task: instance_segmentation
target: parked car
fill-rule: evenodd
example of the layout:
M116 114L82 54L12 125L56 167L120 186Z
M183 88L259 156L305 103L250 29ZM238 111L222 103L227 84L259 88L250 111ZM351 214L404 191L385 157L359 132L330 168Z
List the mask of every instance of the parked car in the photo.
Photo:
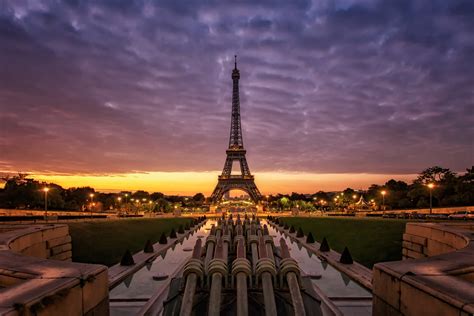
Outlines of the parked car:
M444 220L449 219L448 214L428 214L427 216L426 214L426 219L437 220Z
M454 213L449 215L449 219L465 220L472 219L474 220L474 211L470 211L464 210L466 211L458 211Z
M397 218L402 219L406 219L410 218L410 214L406 212L401 212L397 214Z
M424 219L426 218L426 214L422 214L417 212L413 212L409 214L409 218L412 219Z
M381 217L386 218L397 218L397 214L395 213L386 213Z

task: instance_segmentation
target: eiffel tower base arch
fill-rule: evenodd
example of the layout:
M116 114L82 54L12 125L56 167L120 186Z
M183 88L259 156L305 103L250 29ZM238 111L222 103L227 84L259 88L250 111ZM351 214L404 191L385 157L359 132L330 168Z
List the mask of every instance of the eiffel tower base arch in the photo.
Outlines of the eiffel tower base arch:
M241 190L247 193L252 201L256 204L260 201L261 195L259 191L254 182L253 176L248 177L248 179L238 176L234 178L230 177L220 176L217 184L211 196L211 202L216 205L222 198L225 193L231 190Z

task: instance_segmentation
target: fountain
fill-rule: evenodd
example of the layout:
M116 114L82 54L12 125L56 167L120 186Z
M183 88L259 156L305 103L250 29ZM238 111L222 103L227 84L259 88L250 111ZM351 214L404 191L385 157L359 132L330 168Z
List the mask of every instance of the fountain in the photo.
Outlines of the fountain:
M195 243L192 256L185 264L182 275L174 278L169 288L168 297L164 302L162 314L167 315L240 315L321 315L321 299L313 289L310 277L302 275L295 259L291 257L288 246L282 237L279 241L279 246L274 245L273 237L269 235L268 227L255 217L242 219L238 215L236 220L223 216L212 226L204 246L199 238Z

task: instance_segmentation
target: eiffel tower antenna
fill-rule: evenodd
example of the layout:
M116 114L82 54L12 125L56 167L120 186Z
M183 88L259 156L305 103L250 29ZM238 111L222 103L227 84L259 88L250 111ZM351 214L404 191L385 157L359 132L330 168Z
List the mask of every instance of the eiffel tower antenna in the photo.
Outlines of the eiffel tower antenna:
M250 172L246 158L246 150L244 149L241 124L240 108L239 87L240 72L237 67L237 57L235 54L234 59L234 68L231 76L233 83L232 101L231 124L229 142L229 146L226 152L226 159L222 173L218 178L218 183L211 196L212 203L218 203L225 193L233 189L239 189L244 191L249 194L250 198L256 203L261 199L261 194L255 184L254 177ZM238 161L240 165L241 174L237 175L232 175L232 167L234 161Z

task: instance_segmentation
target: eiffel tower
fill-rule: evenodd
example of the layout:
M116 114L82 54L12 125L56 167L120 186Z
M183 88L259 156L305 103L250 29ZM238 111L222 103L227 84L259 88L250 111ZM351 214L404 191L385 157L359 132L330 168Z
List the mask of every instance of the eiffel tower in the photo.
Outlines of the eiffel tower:
M233 189L239 189L246 192L256 204L261 199L261 195L254 181L254 177L250 172L246 158L246 150L244 149L241 125L239 91L239 84L240 74L237 68L237 56L235 56L235 66L232 72L233 87L232 102L231 127L230 132L229 146L226 152L227 156L222 173L218 178L218 183L211 196L212 203L216 203L220 201L223 195L227 192ZM240 165L241 174L237 175L232 175L232 167L234 161L238 161Z

